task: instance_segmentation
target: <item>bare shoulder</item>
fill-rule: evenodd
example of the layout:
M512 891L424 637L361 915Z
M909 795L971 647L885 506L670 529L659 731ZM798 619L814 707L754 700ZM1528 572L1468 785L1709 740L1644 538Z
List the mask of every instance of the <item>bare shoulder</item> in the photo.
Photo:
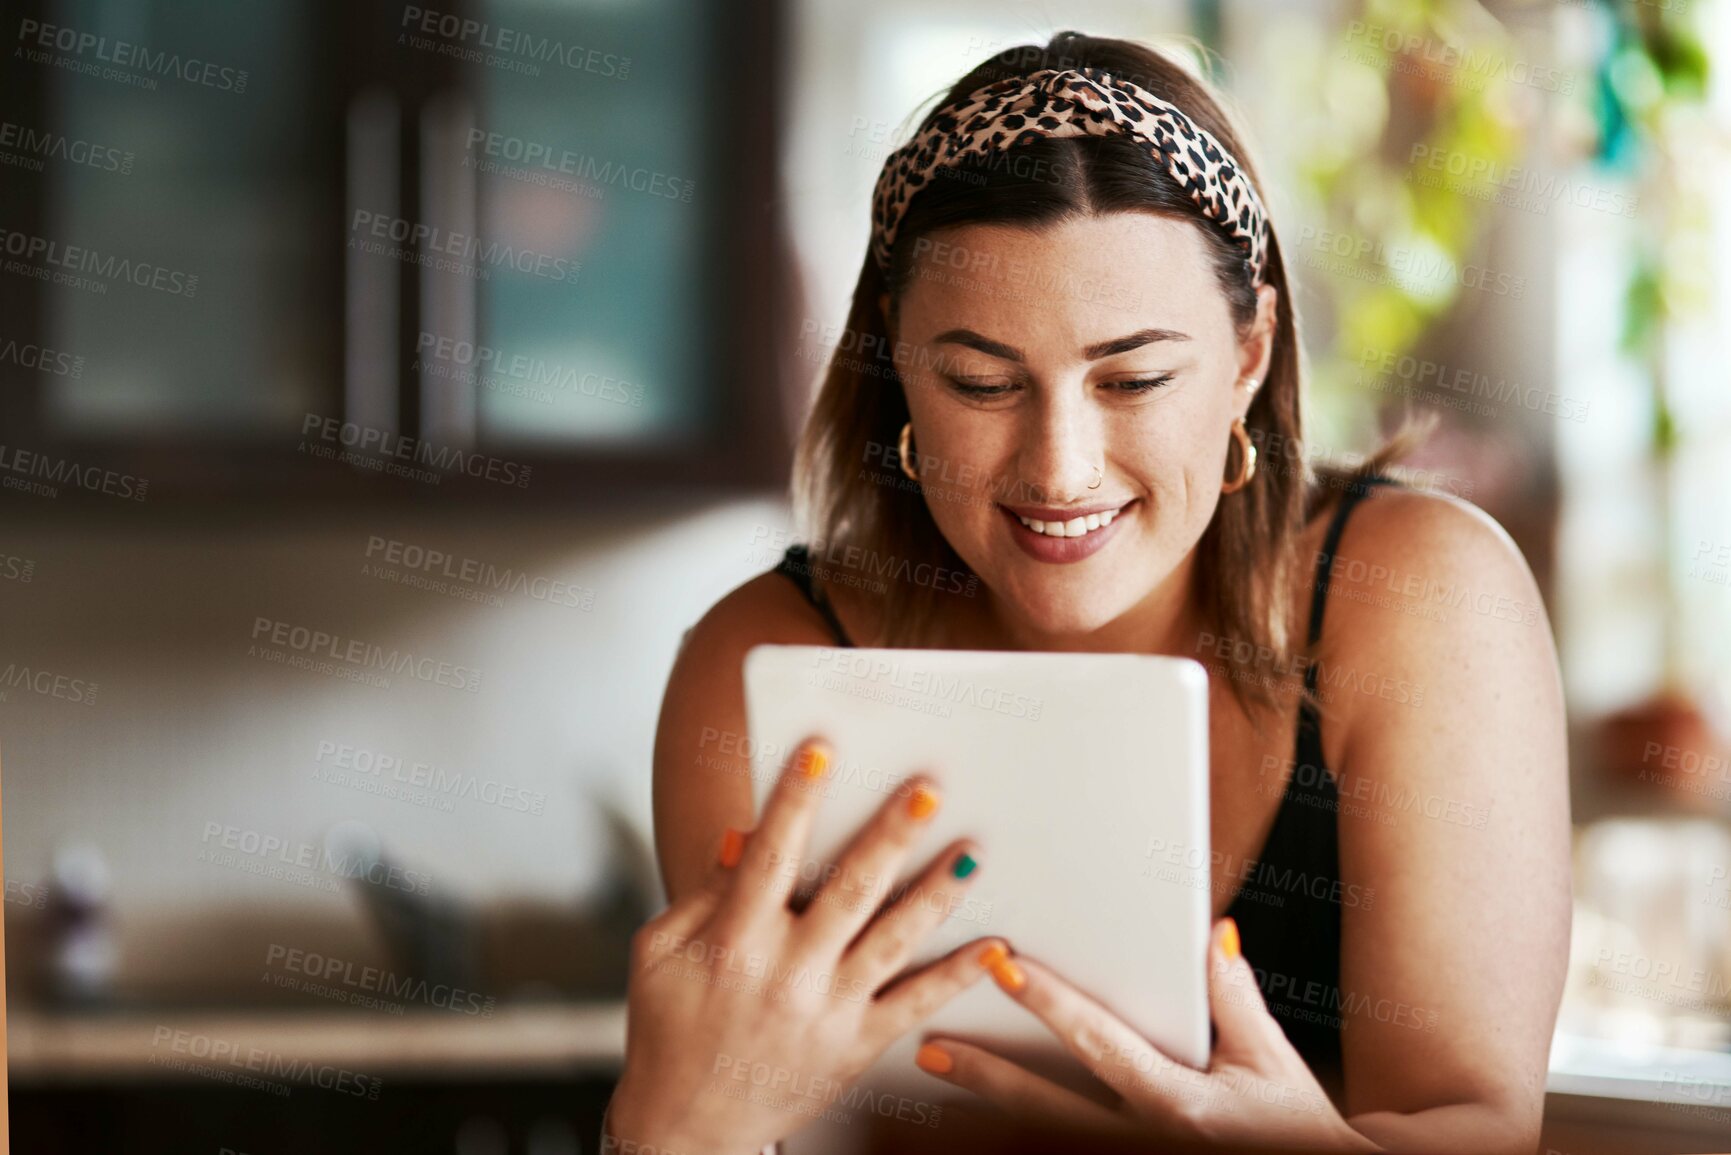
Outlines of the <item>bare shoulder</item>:
M682 672L710 675L703 680L739 683L740 663L749 648L758 644L829 645L836 641L825 619L789 577L771 570L747 580L719 599L692 627L683 640L673 675L677 678Z
M1392 661L1405 651L1437 661L1446 655L1524 647L1538 654L1555 653L1540 590L1519 547L1497 521L1472 503L1452 496L1409 489L1374 489L1353 509L1331 560L1325 635L1338 647L1377 648Z
M792 580L783 574L770 571L746 580L717 601L696 623L688 639L712 643L729 639L752 638L751 644L768 641L798 644L832 640L825 621Z
M1404 679L1415 699L1450 691L1459 677L1470 676L1493 693L1501 683L1556 669L1554 643L1538 586L1516 543L1494 519L1471 503L1451 496L1408 489L1376 488L1366 495L1351 513L1329 564L1329 585L1324 622L1324 652L1372 676Z
M742 665L746 654L755 644L830 644L834 640L822 618L788 577L770 571L743 582L716 602L684 635L663 695L654 748L654 817L657 855L670 897L680 895L699 882L726 827L749 828L753 818Z
M1376 905L1342 910L1342 987L1418 1007L1450 1028L1431 1035L1380 1023L1356 1024L1343 1038L1350 1115L1478 1096L1535 1126L1542 1109L1542 1077L1567 956L1569 912L1569 809L1565 712L1556 651L1538 586L1518 546L1495 520L1471 503L1444 495L1377 486L1352 509L1332 558L1316 680L1323 700L1322 742L1344 800L1337 821L1342 878L1374 890ZM1498 968L1497 957L1524 959L1518 977Z
M1470 502L1450 495L1404 488L1373 489L1351 515L1347 529L1354 551L1371 562L1418 572L1472 574L1486 580L1503 580L1533 586L1530 571L1515 542L1495 519Z

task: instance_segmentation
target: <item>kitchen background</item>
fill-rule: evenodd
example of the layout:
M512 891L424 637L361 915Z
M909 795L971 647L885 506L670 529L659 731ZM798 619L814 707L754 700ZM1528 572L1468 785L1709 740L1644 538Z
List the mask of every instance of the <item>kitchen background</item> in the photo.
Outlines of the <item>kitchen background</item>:
M737 0L248 1L22 0L7 7L0 113L0 724L11 1121L20 1150L565 1153L591 1149L621 1045L624 938L660 899L648 843L651 747L661 690L681 635L721 594L774 564L794 531L783 491L796 428L838 335L864 248L870 183L925 101L985 57L1067 27L1170 44L1224 87L1256 142L1296 279L1313 375L1311 461L1349 460L1408 409L1442 421L1413 464L1417 479L1480 503L1514 534L1544 586L1570 692L1577 855L1575 952L1553 1057L1547 1144L1556 1150L1707 1151L1731 1126L1731 400L1719 338L1731 329L1730 15L1723 0L1154 0L1077 3Z

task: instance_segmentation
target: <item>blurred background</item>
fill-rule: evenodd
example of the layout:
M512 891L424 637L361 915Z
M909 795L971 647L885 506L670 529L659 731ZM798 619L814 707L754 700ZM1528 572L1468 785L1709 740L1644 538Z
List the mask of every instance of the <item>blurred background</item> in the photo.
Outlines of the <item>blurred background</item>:
M0 765L3 769L6 984L13 1137L27 1151L376 1151L556 1155L591 1149L621 1053L625 937L661 899L649 849L650 752L661 691L682 633L728 589L776 564L792 530L784 490L794 436L839 333L865 248L871 182L929 100L984 58L1067 27L1173 45L1226 91L1253 139L1297 290L1312 374L1310 460L1349 461L1410 412L1441 421L1412 464L1420 481L1479 503L1515 536L1543 586L1569 689L1577 863L1573 959L1552 1060L1546 1144L1555 1150L1704 1151L1731 1129L1731 397L1721 340L1731 329L1731 15L1724 0L1069 0L1061 9L1018 0L432 0L428 6L330 0L23 0L7 5L0 112Z

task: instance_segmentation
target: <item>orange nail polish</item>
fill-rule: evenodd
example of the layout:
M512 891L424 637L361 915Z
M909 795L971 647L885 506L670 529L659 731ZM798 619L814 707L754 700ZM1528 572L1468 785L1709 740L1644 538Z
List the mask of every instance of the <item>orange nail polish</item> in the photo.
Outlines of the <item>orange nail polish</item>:
M826 775L830 762L830 754L827 746L818 743L806 747L803 756L802 773L809 779L817 779Z
M916 1065L924 1070L937 1075L947 1074L953 1067L953 1060L949 1053L936 1044L926 1043L919 1048L915 1058Z
M730 869L736 866L742 858L745 842L745 834L740 830L729 828L724 831L719 858L720 866Z
M1007 992L1014 993L1022 989L1026 983L1026 977L1022 970L1011 961L1008 950L1001 944L993 944L982 952L978 957L980 964L991 973L995 982Z
M923 820L931 816L939 806L940 796L924 784L915 789L908 801L908 814L916 820Z
M1222 951L1228 961L1233 961L1239 958L1241 954L1241 946L1240 935L1234 919L1227 918L1225 928L1222 933L1221 942Z

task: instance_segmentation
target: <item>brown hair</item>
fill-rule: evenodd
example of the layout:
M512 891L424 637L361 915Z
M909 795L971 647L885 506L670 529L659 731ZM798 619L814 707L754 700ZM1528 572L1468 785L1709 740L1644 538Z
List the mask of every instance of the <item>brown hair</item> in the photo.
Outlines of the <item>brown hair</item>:
M832 359L796 451L793 498L801 522L828 551L856 551L880 572L910 572L904 562L965 574L969 568L937 529L916 484L903 477L895 447L909 413L879 296L888 292L892 307L913 274L919 238L966 223L1044 224L1098 212L1136 210L1192 222L1200 229L1241 340L1255 320L1257 301L1244 251L1201 211L1142 146L1126 137L1086 137L1030 140L989 161L940 171L908 204L885 274L867 252L853 296L844 340ZM1375 472L1403 449L1404 436L1353 471L1314 471L1301 453L1297 460L1267 450L1302 445L1301 393L1302 371L1298 325L1281 248L1271 222L1265 279L1279 294L1271 364L1244 420L1253 442L1263 450L1261 467L1251 485L1223 500L1197 546L1195 581L1205 619L1220 637L1252 644L1260 653L1290 662L1295 639L1288 609L1297 538L1318 498L1325 501L1338 482ZM988 84L1047 68L1094 67L1136 84L1182 109L1226 147L1267 204L1244 140L1204 81L1164 54L1133 42L1063 32L1046 44L1013 47L971 70L940 100L939 109ZM867 644L912 645L922 639L940 602L942 582L892 580L882 598L881 635ZM1274 704L1275 693L1262 677L1234 677L1231 688L1243 704Z

